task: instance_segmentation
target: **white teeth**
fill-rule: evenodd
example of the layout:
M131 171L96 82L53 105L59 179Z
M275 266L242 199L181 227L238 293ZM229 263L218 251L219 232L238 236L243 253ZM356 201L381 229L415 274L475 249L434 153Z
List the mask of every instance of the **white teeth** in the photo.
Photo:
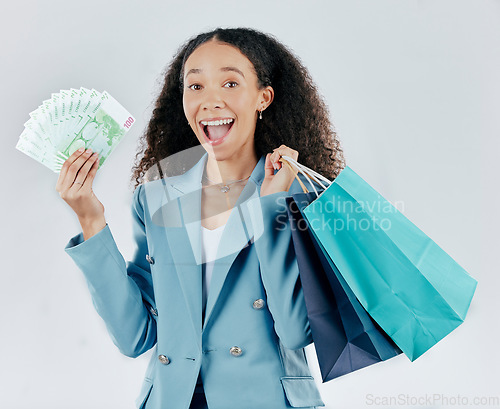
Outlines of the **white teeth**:
M201 124L205 126L209 125L211 126L215 126L232 123L235 120L231 119L223 119L225 120L207 121L201 121Z

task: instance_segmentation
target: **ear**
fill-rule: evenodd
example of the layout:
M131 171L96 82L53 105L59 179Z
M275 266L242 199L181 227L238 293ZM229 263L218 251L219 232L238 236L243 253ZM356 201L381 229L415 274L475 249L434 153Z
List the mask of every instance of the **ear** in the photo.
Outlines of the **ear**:
M265 110L272 102L274 98L274 89L270 86L266 86L265 88L260 91L261 95L260 100L259 110Z

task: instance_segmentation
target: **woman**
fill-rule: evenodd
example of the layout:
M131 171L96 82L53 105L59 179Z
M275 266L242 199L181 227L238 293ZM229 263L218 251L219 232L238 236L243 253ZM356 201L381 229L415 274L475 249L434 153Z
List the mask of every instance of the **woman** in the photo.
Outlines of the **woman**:
M63 165L56 189L78 216L83 231L69 241L66 250L85 274L95 307L105 322L113 341L125 355L135 357L154 347L156 352L151 359L137 404L138 408L202 408L207 406L220 409L312 407L324 405L309 371L303 348L312 342L289 226L286 222L285 196L301 190L293 171L278 161L284 154L296 160L301 152L301 162L333 180L344 166L342 151L328 118L328 113L306 70L292 53L272 37L249 29L218 29L191 39L180 49L167 70L165 82L143 140L139 163L133 168L136 187L133 200L134 237L137 247L132 261L126 263L117 248L104 216L104 208L91 189L98 165L97 155L76 151ZM184 172L174 175L174 165L182 167Z

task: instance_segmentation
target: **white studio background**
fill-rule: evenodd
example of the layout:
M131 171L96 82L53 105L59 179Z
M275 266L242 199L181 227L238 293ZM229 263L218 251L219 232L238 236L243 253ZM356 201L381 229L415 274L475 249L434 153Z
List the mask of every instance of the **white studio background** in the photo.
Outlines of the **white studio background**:
M94 309L83 276L63 250L69 239L81 230L75 215L54 189L58 176L14 148L29 113L53 92L79 86L108 91L136 117L137 122L97 176L94 189L106 209L106 219L125 259L133 250L130 209L133 188L129 182L138 139L146 126L160 85L161 73L179 46L192 35L217 27L249 26L272 34L295 51L307 66L325 98L342 141L348 164L389 200L404 204L403 212L480 282L465 323L412 364L404 355L322 384L312 345L307 348L310 365L327 408L384 407L382 397L407 396L401 406L411 406L412 399L419 399L419 408L458 406L451 398L499 397L499 336L498 258L500 149L498 113L500 109L500 1L486 0L259 1L95 1L5 1L0 8L2 162L1 243L0 317L1 321L0 408L102 409L133 408L150 354L132 360L119 353ZM421 401L427 396L443 397L433 403ZM484 402L481 407L498 407Z

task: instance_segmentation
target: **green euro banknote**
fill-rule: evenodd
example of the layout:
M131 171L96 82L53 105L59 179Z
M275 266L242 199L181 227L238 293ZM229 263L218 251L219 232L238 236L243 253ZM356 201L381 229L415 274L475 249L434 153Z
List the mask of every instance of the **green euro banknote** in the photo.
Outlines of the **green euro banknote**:
M65 160L81 147L91 149L99 154L99 167L101 167L123 137L135 122L134 117L106 91L101 93L94 89L90 90L83 87L79 89L62 90L58 93L53 93L50 99L46 100L34 111L29 114L30 118L24 125L24 129L15 148L46 166L58 174Z

